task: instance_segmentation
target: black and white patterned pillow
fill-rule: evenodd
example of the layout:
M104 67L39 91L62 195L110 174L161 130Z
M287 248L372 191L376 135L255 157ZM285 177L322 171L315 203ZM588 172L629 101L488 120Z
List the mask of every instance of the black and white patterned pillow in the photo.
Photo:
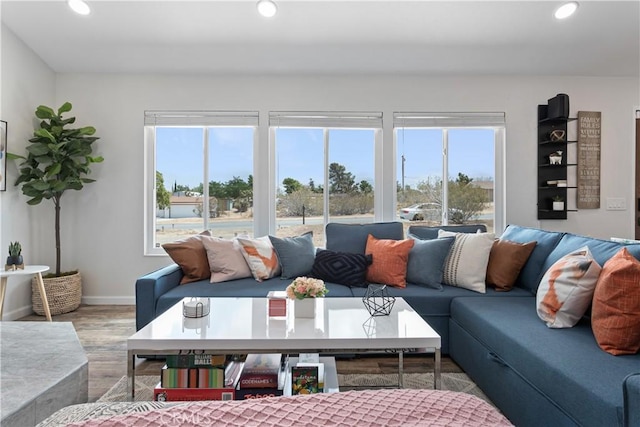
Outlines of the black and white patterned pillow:
M321 250L316 253L311 275L316 278L329 282L350 286L366 287L366 275L367 267L371 264L372 260L371 255L357 254L325 250Z

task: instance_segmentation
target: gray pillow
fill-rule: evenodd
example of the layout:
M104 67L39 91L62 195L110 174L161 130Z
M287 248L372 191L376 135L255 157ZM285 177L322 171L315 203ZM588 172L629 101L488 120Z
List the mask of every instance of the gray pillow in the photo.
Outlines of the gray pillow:
M281 238L269 235L269 238L277 254L281 269L281 279L293 279L300 276L305 276L310 274L315 260L315 249L312 238L314 234L310 231L300 236L294 237Z
M344 252L360 254L365 254L368 235L370 234L379 239L403 240L404 236L403 224L400 222L383 222L360 224L355 224L337 223L333 222L327 224L325 228L326 245L326 249L336 252Z
M409 253L406 278L409 283L430 287L440 290L443 290L442 283L443 279L444 263L447 256L455 239L454 237L447 237L430 240L422 240L416 239L413 247Z

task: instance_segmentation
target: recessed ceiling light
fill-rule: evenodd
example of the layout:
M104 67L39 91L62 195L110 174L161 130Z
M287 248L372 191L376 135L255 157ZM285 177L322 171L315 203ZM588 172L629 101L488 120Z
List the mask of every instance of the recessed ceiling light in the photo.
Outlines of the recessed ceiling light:
M277 12L277 7L275 3L271 0L259 0L257 4L257 8L259 13L263 16L269 18L274 16Z
M554 17L559 20L568 18L575 13L579 5L579 3L575 1L571 1L560 6L554 13Z
M89 15L91 11L89 5L83 0L67 0L67 3L70 8L75 12L81 15Z

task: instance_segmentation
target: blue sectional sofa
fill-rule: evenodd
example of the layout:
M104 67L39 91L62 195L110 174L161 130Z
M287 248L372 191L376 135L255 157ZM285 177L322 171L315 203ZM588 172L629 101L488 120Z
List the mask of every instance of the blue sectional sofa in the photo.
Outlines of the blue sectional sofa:
M549 267L567 253L587 245L601 266L623 246L618 243L571 234L509 225L500 238L521 243L538 242L510 292L498 292L490 288L483 294L456 287L446 286L439 290L408 283L406 289L390 288L392 295L402 297L442 336L442 351L459 364L513 423L519 426L640 426L640 354L613 356L600 349L594 337L588 317L584 317L575 327L566 329L550 329L537 317L535 293L542 277ZM284 290L290 282L277 277L260 283L252 279L241 279L211 285L208 280L179 285L183 273L177 265L171 265L139 278L136 283L136 317L138 330L185 296L228 297L265 297L269 290ZM327 250L364 253L368 233L382 239L400 239L405 238L401 222L356 225L332 223L326 226ZM327 283L330 297L361 297L366 289ZM423 239L436 238L438 228L412 226L408 233ZM477 232L477 226L443 227L460 232ZM630 253L640 260L640 244L626 245Z

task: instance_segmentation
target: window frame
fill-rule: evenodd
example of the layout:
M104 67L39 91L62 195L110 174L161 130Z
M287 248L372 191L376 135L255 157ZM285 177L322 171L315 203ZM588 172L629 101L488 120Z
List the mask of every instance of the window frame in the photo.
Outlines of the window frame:
M269 113L269 149L274 154L270 157L273 174L273 178L270 182L269 199L275 201L277 196L276 167L277 149L276 132L277 128L304 128L321 129L323 133L324 171L323 194L323 227L330 221L329 167L330 131L334 129L372 130L374 137L373 145L374 163L373 167L374 177L374 222L383 221L383 212L380 208L381 192L378 169L382 168L381 147L383 143L383 113L374 111L362 112L343 112L275 111ZM270 213L269 234L275 234L277 225L276 207L274 202L270 207Z
M259 123L259 113L255 111L166 111L150 110L144 112L144 176L143 180L144 190L143 205L144 219L143 238L144 246L143 250L145 256L168 256L161 246L156 247L155 237L156 219L156 149L156 128L161 127L175 127L179 128L194 127L203 129L203 198L206 207L208 199L209 154L209 129L216 127L253 127L253 140L254 160L251 167L255 170L255 152ZM208 229L209 220L208 215L203 215L203 230ZM252 172L254 176L254 194L255 192L255 172ZM257 224L252 220L254 231Z
M505 198L506 190L505 180L506 146L506 121L504 112L461 113L423 112L393 112L393 147L394 183L397 178L397 150L399 129L403 128L426 129L441 129L443 133L443 164L442 171L444 183L448 180L448 131L454 129L492 129L494 134L494 229L497 233L505 228L506 224L505 216L506 212ZM447 215L448 197L448 186L443 185L443 210L442 225L447 225L449 220ZM393 185L393 206L394 220L398 220L397 185Z

